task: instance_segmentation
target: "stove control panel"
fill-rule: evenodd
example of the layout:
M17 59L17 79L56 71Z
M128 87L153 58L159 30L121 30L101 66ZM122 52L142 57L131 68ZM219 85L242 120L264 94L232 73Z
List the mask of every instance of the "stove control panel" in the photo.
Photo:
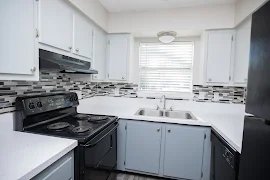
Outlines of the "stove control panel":
M28 115L36 114L49 111L65 108L78 106L79 104L78 98L76 93L66 93L68 94L59 95L43 96L25 99L23 100L24 108L24 112Z

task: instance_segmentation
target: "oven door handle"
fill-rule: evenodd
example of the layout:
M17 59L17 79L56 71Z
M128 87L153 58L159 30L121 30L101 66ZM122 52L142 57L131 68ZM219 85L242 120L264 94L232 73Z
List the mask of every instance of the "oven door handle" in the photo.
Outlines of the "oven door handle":
M96 142L89 144L83 145L81 146L88 147L92 147L96 145L101 141L107 136L117 129L117 128L119 125L118 121L116 124L115 122L115 127L112 129L98 140Z

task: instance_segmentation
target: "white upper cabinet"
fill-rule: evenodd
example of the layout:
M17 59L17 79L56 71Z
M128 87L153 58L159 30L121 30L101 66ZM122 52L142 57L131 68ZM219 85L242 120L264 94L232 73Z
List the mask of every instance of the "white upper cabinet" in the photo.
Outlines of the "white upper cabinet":
M109 80L116 81L127 81L128 79L128 68L130 56L130 35L128 34L115 34L109 36L108 45L108 74Z
M43 43L47 45L67 51L71 51L72 47L72 43L73 23L73 13L71 9L62 1L64 0L39 0L39 29L40 33L39 42Z
M242 83L246 84L247 82L248 69L249 61L250 44L251 38L251 32L252 18L250 17L239 26L236 30L236 46L235 55L234 74L234 82L237 83Z
M6 1L1 1L0 10L1 23L0 34L0 80L38 80L39 76L38 69L38 52L36 46L36 21L37 5L35 0L4 0Z
M95 30L94 46L93 52L94 51L93 55L93 59L92 63L93 65L93 69L96 69L98 72L98 74L93 75L93 80L101 81L106 79L106 60L107 36L106 32L105 32L100 29Z
M93 44L94 30L92 25L83 17L76 14L74 14L74 24L73 22L74 38L73 53L79 55L86 57L90 59L92 58L93 50Z
M234 32L232 31L215 31L211 32L211 30L208 34L207 46L206 59L206 82L209 83L229 83L231 79L231 65L233 50L233 44Z

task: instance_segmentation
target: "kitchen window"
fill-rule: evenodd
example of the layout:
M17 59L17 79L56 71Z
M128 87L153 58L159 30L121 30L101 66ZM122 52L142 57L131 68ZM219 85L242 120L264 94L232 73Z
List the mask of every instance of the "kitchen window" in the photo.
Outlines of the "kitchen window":
M175 42L170 44L154 43L140 43L140 62L139 66L140 68L140 72L139 86L141 91L171 92L190 93L192 90L192 73L194 54L194 42Z

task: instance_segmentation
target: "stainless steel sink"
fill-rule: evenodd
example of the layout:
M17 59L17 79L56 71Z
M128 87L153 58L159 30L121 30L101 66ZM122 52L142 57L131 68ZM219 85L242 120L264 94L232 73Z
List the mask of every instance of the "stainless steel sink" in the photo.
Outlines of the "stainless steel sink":
M171 118L181 119L190 120L197 120L196 118L191 112L187 111L178 111L160 110L149 109L141 108L143 109L139 109L135 114L135 115L142 116L158 117Z
M145 116L158 117L162 117L164 113L163 111L159 110L145 109L139 109L136 114L136 115Z
M184 119L193 120L197 120L195 116L190 112L186 111L165 111L164 116L165 114L165 117L171 118Z

